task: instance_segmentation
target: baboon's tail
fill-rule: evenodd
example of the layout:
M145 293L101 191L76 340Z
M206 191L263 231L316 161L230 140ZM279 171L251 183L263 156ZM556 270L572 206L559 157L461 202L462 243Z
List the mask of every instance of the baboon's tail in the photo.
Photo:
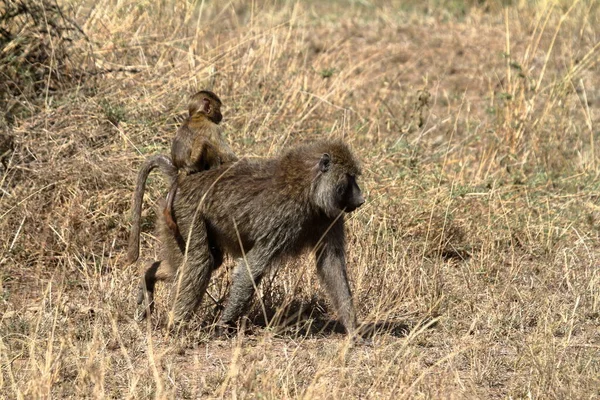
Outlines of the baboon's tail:
M172 183L177 175L177 170L170 158L164 155L155 155L148 158L144 163L139 171L136 186L133 197L133 203L131 213L131 222L132 224L129 239L127 258L129 264L134 263L139 257L140 231L140 225L143 196L145 189L147 179L151 171L158 167L164 175L168 177Z

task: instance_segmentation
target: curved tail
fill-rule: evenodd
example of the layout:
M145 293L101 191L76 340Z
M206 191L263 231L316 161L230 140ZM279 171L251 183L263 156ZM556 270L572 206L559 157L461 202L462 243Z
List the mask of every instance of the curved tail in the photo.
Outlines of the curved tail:
M170 158L164 155L155 155L146 159L139 171L135 191L133 197L133 203L131 211L131 222L132 224L129 239L127 258L128 264L134 263L139 257L140 233L140 225L143 196L145 189L147 179L151 171L158 167L164 175L168 177L172 182L177 175L177 169L172 162Z

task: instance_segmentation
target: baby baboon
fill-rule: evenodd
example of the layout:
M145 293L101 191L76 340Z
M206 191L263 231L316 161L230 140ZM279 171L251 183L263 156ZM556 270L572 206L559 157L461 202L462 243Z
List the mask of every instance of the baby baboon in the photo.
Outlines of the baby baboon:
M131 213L132 217L132 225L129 238L129 243L127 257L128 263L133 263L138 259L139 255L140 229L141 212L143 199L143 195L145 190L146 181L151 171L156 168L160 168L164 175L170 178L171 183L175 181L177 177L177 169L169 158L163 155L155 155L146 159L138 174L135 192L134 192L132 209Z
M175 234L181 245L182 239L178 232L177 226L171 212L173 200L176 192L178 171L183 171L187 174L216 167L224 163L237 160L237 156L233 152L224 138L218 125L223 118L220 109L222 102L215 93L206 90L196 93L191 99L188 107L189 115L186 121L178 130L172 144L171 153L172 160L165 156L159 155L148 158L140 169L134 194L132 210L132 228L130 233L127 259L129 263L135 262L139 257L140 225L142 203L147 177L154 168L160 167L162 171L170 180L170 187L163 213L167 225Z
M212 168L223 163L237 160L237 156L233 152L224 138L219 124L223 118L220 109L222 103L218 96L210 91L205 90L197 93L191 98L188 108L189 115L186 121L178 130L172 144L171 151L171 157L177 169L182 169L188 174Z
M182 236L188 241L187 254L181 252L174 234L161 223L159 228L164 254L163 261L150 267L145 275L138 300L147 296L151 302L155 282L179 275L174 310L175 320L187 320L200 303L212 272L222 262L221 253L241 258L235 270L229 299L220 319L221 326L232 326L245 311L261 278L268 267L287 257L297 255L305 249L315 249L317 273L347 331L352 334L356 328L356 319L346 272L344 218L343 213L353 211L365 202L356 180L360 172L356 160L346 145L339 141L326 140L296 147L275 159L256 161L242 159L236 163L179 179L178 195L173 205Z
M222 133L222 129L219 125L222 119L220 108L222 103L218 96L211 91L203 90L193 95L188 106L189 116L185 122L178 130L172 144L171 151L171 158L176 168L186 174L207 170L238 159L229 146ZM177 183L175 179L167 197L167 204L164 210L164 216L168 226L177 234L177 226L172 213L172 205L177 189Z

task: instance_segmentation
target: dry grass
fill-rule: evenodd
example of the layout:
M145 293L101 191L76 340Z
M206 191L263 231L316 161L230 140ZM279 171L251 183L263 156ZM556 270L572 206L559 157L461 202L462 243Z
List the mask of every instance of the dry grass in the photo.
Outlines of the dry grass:
M62 1L64 12L79 24L89 39L72 42L72 53L94 60L93 73L68 87L33 98L15 93L10 99L11 120L4 128L15 136L15 149L0 179L0 378L0 398L197 398L201 397L282 398L600 398L600 196L598 142L600 119L600 5L594 1L541 1L534 5L518 0L506 9L493 2L427 1L402 6L365 2L247 4L238 0L221 8L213 2ZM147 325L133 321L134 293L142 266L124 266L129 206L137 168L146 155L167 150L191 92L207 84L211 66L217 70L215 91L224 99L225 130L234 150L243 155L270 156L293 144L324 136L342 137L351 144L363 164L367 204L349 219L349 272L360 318L374 333L374 347L351 347L336 327L308 257L291 263L264 282L260 296L272 322L265 324L261 305L251 311L245 334L231 340L214 340L204 329L215 315L209 299L198 320L199 328L176 337L165 333L168 290L161 286L157 313ZM142 250L148 261L156 254L152 202L166 194L165 182L155 175L149 185ZM220 298L226 294L230 267L220 269L209 291ZM96 73L107 69L139 72Z

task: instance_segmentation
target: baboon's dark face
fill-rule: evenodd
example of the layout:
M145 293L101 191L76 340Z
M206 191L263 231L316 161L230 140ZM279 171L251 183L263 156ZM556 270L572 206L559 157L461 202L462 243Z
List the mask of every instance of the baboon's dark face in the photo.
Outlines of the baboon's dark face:
M208 114L210 120L216 124L219 124L222 120L223 117L219 106L213 108L211 113Z
M220 123L222 119L222 116L220 108L221 107L221 103L215 99L212 99L206 96L203 100L203 107L201 111L205 113L209 120L216 124Z
M343 178L338 184L336 189L338 200L339 208L347 212L351 212L361 206L365 201L360 188L356 181L356 177L347 173L344 180Z
M365 201L360 188L357 183L355 174L341 165L337 165L332 162L330 154L323 154L319 163L318 167L320 171L319 182L316 194L315 201L328 216L334 218L342 211L348 212L352 212L362 205Z

